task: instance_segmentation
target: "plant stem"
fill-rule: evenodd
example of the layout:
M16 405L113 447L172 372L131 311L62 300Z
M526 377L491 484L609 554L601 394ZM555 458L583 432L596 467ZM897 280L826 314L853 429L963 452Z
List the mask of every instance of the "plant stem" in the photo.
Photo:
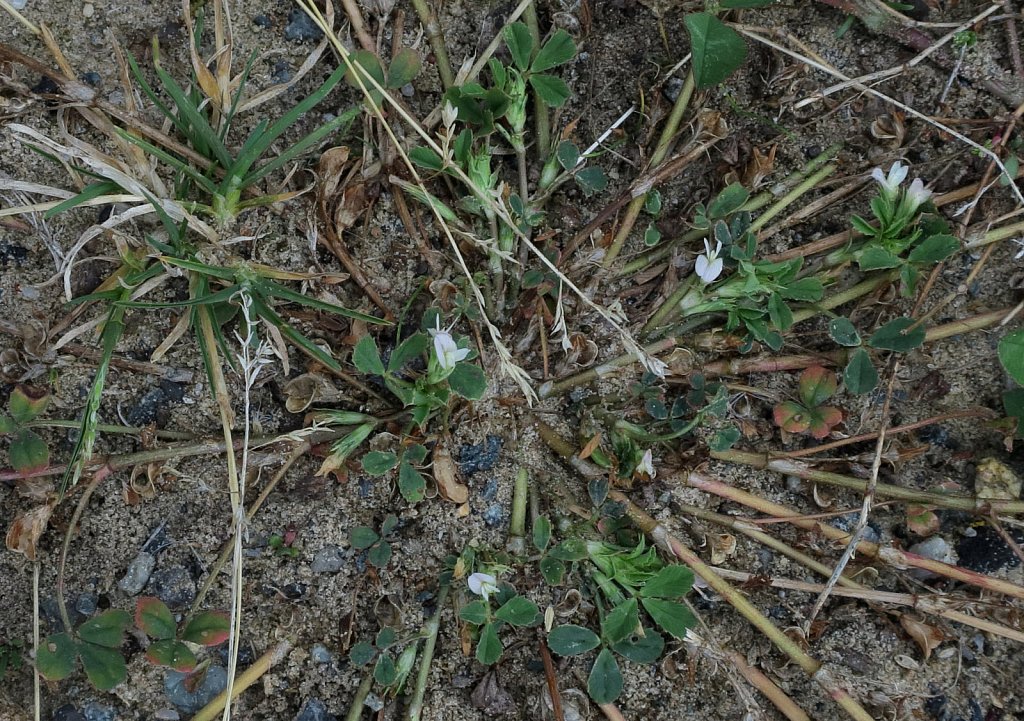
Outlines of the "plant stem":
M769 221L806 193L816 188L826 178L835 172L838 166L834 163L830 163L808 177L774 203L751 223L750 230L754 232L763 227Z
M56 583L56 597L59 613L64 626L64 631L70 635L74 633L65 601L65 591L64 576L72 538L92 494L102 481L110 475L109 469L101 468L94 474L92 479L86 487L81 498L76 506L63 539L58 565Z
M423 27L435 56L435 62L441 81L443 89L446 90L453 86L455 81L443 36L433 9L429 6L425 0L411 0L414 9Z
M235 681L232 691L232 701L254 683L274 666L281 662L292 648L293 640L285 639L280 641L243 671ZM219 694L193 717L192 721L213 721L227 704L228 694L226 690Z
M727 657L743 678L766 697L777 709L791 721L811 721L809 716L778 686L761 671L748 664L745 657L736 651L729 651Z
M434 614L425 626L424 631L425 641L415 687L407 711L406 717L407 721L420 721L430 668L435 649L439 631L441 618L450 589L450 584L443 584L439 590L437 598L437 607Z
M358 687L345 721L360 721L365 703L365 701L371 690L374 682L372 669L366 674Z
M538 396L542 399L561 394L574 387L588 383L613 374L616 370L631 365L637 361L636 356L628 353L577 374L556 382L550 381L542 385L538 391ZM666 338L644 347L646 353L653 356L675 347L676 343L676 338Z
M525 529L527 503L529 495L529 476L525 467L520 467L515 481L508 539L506 545L506 550L517 555L522 555L526 552Z
M73 420L57 419L32 420L22 426L26 428L62 428L75 429L80 428L81 422ZM97 432L106 433L140 435L148 432L146 428L107 424L96 424L94 427ZM183 431L174 431L157 429L152 432L156 438L167 440L191 440L196 438L195 434Z
M695 86L692 70L687 75L686 80L666 122L659 140L651 156L648 167L654 168L664 160L690 102ZM630 203L617 233L602 262L605 268L609 267L621 251L624 244L643 208L646 197L646 193L637 196Z
M535 136L537 156L541 164L545 161L550 150L550 119L549 108L538 92L534 91ZM538 18L535 3L530 3L523 14L523 18L533 40L533 51L531 59L535 57L541 46L541 37ZM522 197L525 204L528 196L524 193Z

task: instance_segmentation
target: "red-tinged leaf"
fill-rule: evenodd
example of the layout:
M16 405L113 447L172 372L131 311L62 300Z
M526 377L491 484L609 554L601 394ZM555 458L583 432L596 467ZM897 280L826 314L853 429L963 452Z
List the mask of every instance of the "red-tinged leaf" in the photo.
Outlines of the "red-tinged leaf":
M837 379L834 373L820 366L813 366L806 369L801 375L799 383L799 396L805 406L812 409L821 405L837 391Z
M842 413L839 409L828 406L815 408L811 415L811 419L808 430L813 438L820 440L828 436L834 426L839 424L842 420Z
M809 428L811 420L809 412L802 406L794 402L790 401L780 404L774 408L774 420L777 426L790 433L803 433Z
M907 519L906 523L908 530L915 534L923 537L927 537L935 534L940 529L940 519L934 511L933 507L914 504L908 504L906 508Z
M169 667L177 671L186 673L192 671L197 663L197 659L190 649L182 642L170 639L156 641L150 645L146 652L146 658L155 665Z
M209 611L197 615L187 624L181 636L183 640L206 646L215 646L227 640L230 633L230 620L227 613L219 611Z
M18 385L11 393L9 401L9 410L14 421L19 424L27 423L43 412L49 403L50 395L46 390L23 385Z
M160 599L153 597L142 597L137 600L135 615L135 625L150 637L157 640L172 639L175 635L177 628L173 617L169 609Z

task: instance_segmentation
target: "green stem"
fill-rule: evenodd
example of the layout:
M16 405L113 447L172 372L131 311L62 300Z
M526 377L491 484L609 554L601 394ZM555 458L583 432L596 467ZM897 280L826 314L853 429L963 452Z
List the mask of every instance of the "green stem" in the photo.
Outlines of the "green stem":
M704 298L699 284L701 280L693 273L681 282L678 286L649 319L641 329L641 337L649 335L652 331L673 320L679 313L684 311L687 305L691 307Z
M755 232L762 227L770 220L775 217L803 195L814 189L826 178L833 174L838 167L835 163L830 163L808 177L773 204L751 224L750 230Z
M526 550L525 532L527 503L529 495L529 476L526 468L522 467L518 471L514 487L509 532L506 548L509 552L520 556L524 554Z
M428 682L430 668L435 649L440 626L440 621L450 589L450 584L445 584L440 587L438 594L436 611L424 628L425 641L415 687L407 711L406 717L407 721L419 721L423 708L423 703Z
M22 427L31 428L64 428L75 429L81 427L81 422L72 420L56 419L46 419L44 420L36 420L25 423ZM146 428L125 426L110 424L96 424L93 430L103 433L139 435L147 432ZM193 433L181 431L174 431L157 429L153 432L156 438L167 440L191 440L197 437Z
M436 65L442 84L443 89L446 90L453 86L455 81L443 36L435 14L425 0L411 0L414 9L423 27L435 56Z
M550 115L548 107L538 92L534 91L536 148L538 159L543 163L550 149ZM534 58L541 47L541 37L535 3L530 3L523 14L523 18L533 40ZM525 204L527 195L523 193L522 197Z
M366 674L358 687L345 721L360 721L367 696L368 696L372 688L374 680L372 669Z
M611 375L620 368L626 367L636 362L637 358L634 354L628 353L560 381L549 381L543 384L538 391L538 396L542 399L561 394L574 387ZM645 352L649 355L653 356L675 347L676 343L676 338L666 338L644 347Z
M654 168L661 164L667 154L691 99L695 88L694 77L691 69L662 131L659 141L652 154L648 167ZM624 244L643 208L647 194L643 194L633 199L629 205L625 216L614 239L605 256L603 262L604 267L609 267L621 251Z

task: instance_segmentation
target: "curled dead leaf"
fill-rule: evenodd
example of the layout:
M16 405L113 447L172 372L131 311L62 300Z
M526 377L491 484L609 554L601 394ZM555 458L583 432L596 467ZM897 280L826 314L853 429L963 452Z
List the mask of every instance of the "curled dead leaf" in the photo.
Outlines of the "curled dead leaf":
M943 633L937 628L924 623L905 614L900 617L900 624L904 629L913 639L921 649L925 660L929 658L933 650L941 644L945 637Z
M468 488L458 480L458 473L456 465L445 445L439 443L433 452L433 475L441 495L448 500L458 504L464 504L468 499Z
M761 186L774 169L776 153L778 148L777 144L771 147L766 154L755 146L752 151L752 157L743 170L741 177L742 184L753 191Z
M880 140L889 148L894 149L903 145L906 135L905 114L897 111L891 114L884 114L877 118L870 126L870 133L875 139Z
M344 396L327 376L319 373L305 373L290 381L286 384L283 390L286 397L285 404L288 411L292 413L301 413L314 403L332 403L341 400Z
M6 535L6 545L9 550L23 554L28 560L35 560L38 541L47 528L49 519L55 506L55 502L48 502L18 514L10 526Z
M736 552L736 537L730 534L710 534L711 548L711 561L713 565L719 565Z

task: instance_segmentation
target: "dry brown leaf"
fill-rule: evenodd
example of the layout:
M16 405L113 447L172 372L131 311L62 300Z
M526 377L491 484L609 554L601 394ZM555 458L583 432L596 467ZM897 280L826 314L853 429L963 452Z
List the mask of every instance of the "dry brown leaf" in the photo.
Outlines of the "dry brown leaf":
M53 480L45 477L30 477L17 479L16 486L19 496L40 503L47 501L55 489Z
M736 552L736 537L730 534L713 534L710 536L711 546L711 561L713 565L719 565Z
M28 560L36 560L36 549L38 541L47 528L49 519L55 506L55 502L49 502L42 505L34 507L17 515L8 530L6 537L6 545L9 550L25 555Z
M932 652L945 638L943 634L939 629L919 621L905 614L900 617L901 625L907 633L911 636L921 649L925 660L929 658Z
M741 179L744 186L752 190L758 189L774 169L777 145L773 145L765 155L758 147L753 148L752 157L742 172Z
M580 452L578 457L583 460L585 460L591 456L594 451L599 447L601 440L601 434L597 433L588 441Z
M469 493L468 488L458 480L458 472L456 466L446 445L440 443L434 448L433 459L433 475L441 495L446 499L458 504L465 504L468 499Z

